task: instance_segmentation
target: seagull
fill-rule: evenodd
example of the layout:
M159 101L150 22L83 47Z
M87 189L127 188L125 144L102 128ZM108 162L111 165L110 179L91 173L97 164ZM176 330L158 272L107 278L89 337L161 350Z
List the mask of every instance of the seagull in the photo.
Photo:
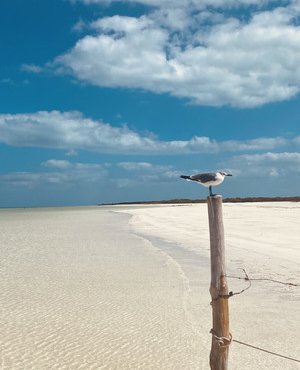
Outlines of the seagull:
M203 173L190 176L182 175L180 177L189 181L193 181L198 183L206 187L209 187L209 192L210 196L213 196L212 191L212 186L215 186L221 184L224 180L225 176L232 176L232 175L226 172L220 171L221 172L209 173Z

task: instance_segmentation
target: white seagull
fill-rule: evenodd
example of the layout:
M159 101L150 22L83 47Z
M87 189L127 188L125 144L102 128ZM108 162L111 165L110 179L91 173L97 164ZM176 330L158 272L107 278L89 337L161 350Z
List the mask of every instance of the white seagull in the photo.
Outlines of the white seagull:
M209 187L209 190L210 196L213 196L212 191L212 186L216 186L220 184L224 181L225 176L232 176L232 175L226 172L220 171L221 172L209 173L203 173L190 176L181 175L180 177L189 181L193 181L198 183L206 187Z

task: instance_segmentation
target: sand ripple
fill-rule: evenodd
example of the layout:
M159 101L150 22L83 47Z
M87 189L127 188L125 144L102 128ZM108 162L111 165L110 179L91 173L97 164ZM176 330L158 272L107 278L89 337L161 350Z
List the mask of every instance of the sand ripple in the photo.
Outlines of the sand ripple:
M207 369L207 354L203 355L203 339L195 331L188 315L186 304L187 286L181 271L165 254L159 252L148 242L129 233L127 227L127 216L102 211L98 208L77 209L38 210L13 210L0 212L1 229L0 240L2 259L0 269L2 288L0 292L1 306L0 316L1 326L1 370L89 369Z

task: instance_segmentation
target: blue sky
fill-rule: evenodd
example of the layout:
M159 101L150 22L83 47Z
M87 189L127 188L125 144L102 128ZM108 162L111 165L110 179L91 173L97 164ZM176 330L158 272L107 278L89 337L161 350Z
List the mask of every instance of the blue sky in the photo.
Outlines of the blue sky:
M179 175L218 170L229 170L233 175L217 189L226 197L299 195L300 165L300 96L300 1L216 0L126 0L2 0L0 4L0 207L9 207L92 204L110 202L180 198L205 198L207 189L179 179Z

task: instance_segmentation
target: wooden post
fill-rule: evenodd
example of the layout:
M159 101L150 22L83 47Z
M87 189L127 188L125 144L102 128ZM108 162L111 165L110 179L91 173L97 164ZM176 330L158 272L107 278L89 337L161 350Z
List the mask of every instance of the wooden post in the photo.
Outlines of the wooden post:
M207 197L209 222L210 240L211 268L211 279L210 292L212 300L212 319L213 323L212 332L212 343L210 357L210 366L212 370L228 370L228 355L229 349L228 344L230 343L229 336L229 320L228 297L228 292L226 276L225 261L224 234L222 211L222 196L218 195Z

